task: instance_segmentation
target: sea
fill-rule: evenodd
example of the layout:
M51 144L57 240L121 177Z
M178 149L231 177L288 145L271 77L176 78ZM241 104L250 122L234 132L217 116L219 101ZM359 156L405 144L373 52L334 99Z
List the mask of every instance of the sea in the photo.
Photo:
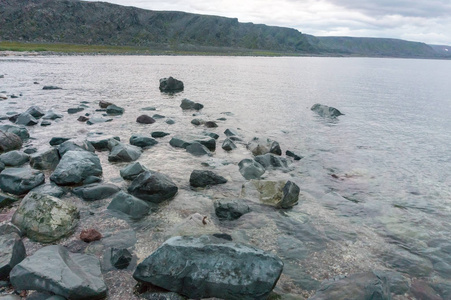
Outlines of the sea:
M305 299L314 293L322 281L364 272L381 271L410 285L419 279L444 299L451 298L451 61L437 60L379 58L273 57L171 56L12 56L0 57L0 92L9 96L0 102L0 124L11 124L7 117L24 111L34 105L63 114L62 118L45 127L38 125L27 127L31 136L23 148L44 148L52 137L83 139L107 135L118 136L126 144L132 135L163 131L170 134L153 147L144 151L138 161L148 168L168 175L180 188L174 198L155 207L149 216L139 221L126 220L109 212L106 208L111 198L87 203L69 193L63 198L78 205L82 213L76 234L59 242L73 250L97 255L104 263L108 247L123 243L134 253L134 265L124 270L109 268L102 262L104 277L109 289L109 299L136 299L133 293L136 284L131 275L136 265L154 251L170 236L219 232L229 234L235 242L248 244L277 255L284 261L284 271L273 292L287 299ZM268 138L278 142L283 152L289 150L304 158L296 161L288 157L289 169L269 170L261 177L265 180L291 180L300 187L299 204L290 209L278 209L247 199L252 212L235 221L219 221L214 212L214 201L224 199L239 199L246 181L239 171L238 162L253 156L245 145L255 137ZM174 135L199 134L206 131L218 134L216 151L210 156L197 157L168 144ZM227 184L194 190L188 183L192 170L211 170L227 179ZM108 152L97 152L104 170L103 179L126 189L129 183L120 177L119 172L128 163L109 163ZM77 235L83 228L96 227L109 241L84 248L77 243ZM159 79L171 76L184 82L183 92L170 94L159 92ZM241 138L235 150L228 152L221 148L226 129L236 130ZM317 103L335 107L344 114L336 118L321 117L309 108ZM98 104L101 99L125 108L124 115L105 117ZM205 105L201 111L183 111L180 107L181 100L186 98ZM152 125L137 124L135 119L142 114L165 116ZM80 115L113 119L108 122L90 125L76 120ZM207 216L208 226L198 227L186 221L196 214ZM217 129L190 124L193 118L217 122ZM43 245L24 239L29 256ZM76 114L68 114L66 110L81 106L84 110ZM47 85L62 87L56 90L42 90ZM406 297L402 292L393 299L416 299ZM47 183L51 172L46 170ZM175 124L165 123L170 118Z

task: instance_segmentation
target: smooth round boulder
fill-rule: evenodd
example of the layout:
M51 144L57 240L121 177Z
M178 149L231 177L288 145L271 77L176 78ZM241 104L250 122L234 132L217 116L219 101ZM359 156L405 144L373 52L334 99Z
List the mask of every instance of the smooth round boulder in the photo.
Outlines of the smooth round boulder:
M45 181L45 177L43 173L29 168L8 168L0 173L0 188L2 191L16 195L20 195L24 194L28 192L32 189L44 183Z
M147 115L141 115L137 118L136 122L142 124L152 124L156 122L153 118Z
M190 185L194 187L204 187L214 185L223 184L227 183L227 179L209 170L193 170L190 176Z
M175 196L178 190L177 185L167 176L161 173L157 172L149 171L145 171L133 180L128 190L130 194L140 199L154 203L160 203Z
M99 158L93 153L86 151L68 151L62 158L55 170L50 177L50 180L54 182L59 185L68 185L77 184L82 182L90 176L98 176L102 175L102 167Z

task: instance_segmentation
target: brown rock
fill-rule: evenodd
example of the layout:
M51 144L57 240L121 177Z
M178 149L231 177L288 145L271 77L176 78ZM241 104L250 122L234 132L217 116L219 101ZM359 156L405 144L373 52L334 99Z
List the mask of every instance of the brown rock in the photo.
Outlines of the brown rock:
M108 106L114 104L103 100L100 100L99 105L101 108L106 109Z
M213 121L208 121L205 123L205 127L210 128L214 128L219 126Z
M138 117L136 121L139 123L144 124L151 124L155 122L155 120L151 117L147 115L142 115Z
M92 242L98 240L100 240L102 237L101 233L100 233L96 230L92 228L88 229L83 229L80 235L80 239L87 243Z
M0 130L0 153L3 152L7 152L13 150L20 149L22 146L22 141L19 136L13 133L5 132Z
M90 119L85 116L79 116L79 119L78 117L77 121L84 122L88 121Z

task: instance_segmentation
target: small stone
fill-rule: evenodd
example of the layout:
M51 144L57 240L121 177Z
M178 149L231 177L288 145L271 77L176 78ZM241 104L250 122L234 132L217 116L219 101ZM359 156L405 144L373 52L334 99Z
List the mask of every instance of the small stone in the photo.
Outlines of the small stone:
M53 123L51 121L47 120L42 120L40 126L45 126L43 127L48 126L49 126Z
M89 120L89 118L85 116L79 116L77 120L77 121L81 122L85 122Z
M168 125L172 125L175 124L175 121L172 119L168 119L165 121Z
M154 138L160 138L164 137L168 135L170 135L170 133L168 133L161 131L155 131L151 133L151 136Z
M111 263L115 268L120 269L124 269L128 267L132 259L132 254L126 249L121 249L111 248Z
M56 146L61 144L65 142L66 141L70 140L70 138L60 137L52 137L49 143L52 146Z
M222 149L224 149L226 151L231 151L237 148L234 142L228 138L226 139L225 139L222 145Z
M197 119L193 119L191 122L191 124L196 125L194 126L198 126L201 125L205 123L206 122L201 119L195 118Z
M100 100L99 103L100 108L105 109L109 106L112 105L113 105L113 103L102 100Z
M154 119L151 117L147 115L142 115L138 117L136 121L137 122L141 124L151 124L155 123L155 119Z
M53 90L62 89L62 88L57 86L53 86L49 85L51 86L45 86L44 85L43 90Z
M110 104L106 109L107 114L112 115L120 115L124 113L124 108L119 107L113 104Z
M159 114L155 114L151 117L154 119L162 119L166 117L164 116Z
M143 148L149 148L159 143L154 138L142 135L134 135L132 136L131 136L129 141L131 145L137 146Z
M141 108L141 110L146 111L154 111L157 109L154 107L143 107L145 108Z
M293 159L297 161L297 160L301 160L303 157L299 155L298 155L293 152L289 150L286 151L286 156L292 157Z
M188 99L183 99L180 106L183 110L189 110L191 109L196 110L200 110L204 107L203 105L199 103L195 103L195 102Z
M208 121L204 123L205 127L210 128L215 128L219 126L215 123L217 122L212 121Z
M85 109L82 107L79 107L75 108L70 108L66 111L70 114L74 114L82 111Z
M91 228L89 229L83 229L80 235L80 239L88 243L99 240L102 238L101 232L100 234L96 229Z

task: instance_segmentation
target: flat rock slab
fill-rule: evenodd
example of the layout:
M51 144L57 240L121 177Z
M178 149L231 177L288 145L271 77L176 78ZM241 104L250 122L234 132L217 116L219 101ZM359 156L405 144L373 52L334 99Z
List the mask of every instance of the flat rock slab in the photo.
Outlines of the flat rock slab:
M66 185L77 184L82 182L90 176L98 176L102 175L102 169L99 158L93 153L86 151L68 151L62 158L55 170L50 177L52 181L59 185Z
M10 274L10 280L15 289L20 290L34 290L53 293L64 297L68 299L103 299L106 295L107 289L102 277L99 260L94 256L70 252L62 246L58 245L51 245L43 248L35 252L32 256L28 257L20 263L14 267Z
M16 195L24 194L28 192L32 189L44 183L45 181L45 177L43 173L39 171L33 170L29 168L8 168L0 173L0 188L2 191Z
M157 250L138 265L133 277L140 282L147 282L152 284L194 299L214 297L225 299L265 299L273 289L281 274L283 267L283 263L278 257L253 247L235 243L211 236L204 235L199 237L175 237L171 238L161 245Z

